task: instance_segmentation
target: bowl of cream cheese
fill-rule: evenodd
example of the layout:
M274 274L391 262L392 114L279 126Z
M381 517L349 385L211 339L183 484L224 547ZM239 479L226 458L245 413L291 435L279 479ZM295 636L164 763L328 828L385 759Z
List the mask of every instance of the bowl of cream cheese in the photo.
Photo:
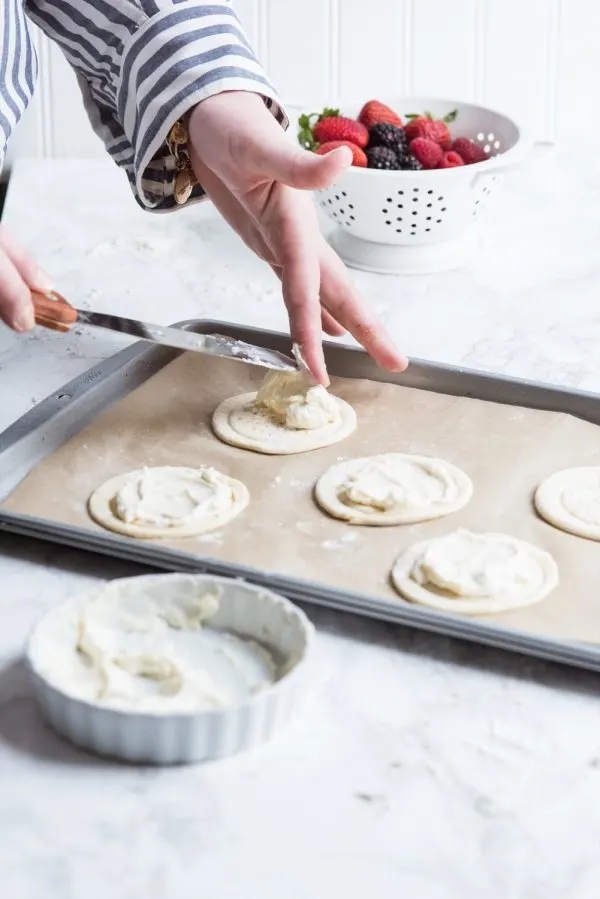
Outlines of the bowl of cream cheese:
M115 580L54 607L37 623L28 642L27 659L40 709L53 728L76 745L99 754L145 764L171 764L197 762L231 755L267 741L289 721L301 701L308 682L308 661L315 631L303 612L282 596L243 581L202 574L164 574Z

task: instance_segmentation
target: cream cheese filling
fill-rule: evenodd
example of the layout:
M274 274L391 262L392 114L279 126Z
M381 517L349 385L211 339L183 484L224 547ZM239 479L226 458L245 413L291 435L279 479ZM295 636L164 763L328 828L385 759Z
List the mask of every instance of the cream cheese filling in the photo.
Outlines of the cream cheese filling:
M582 476L578 481L577 476L572 477L572 482L564 488L561 494L561 500L563 507L575 518L590 525L600 525L600 467L595 475Z
M544 572L537 557L527 551L527 545L508 536L492 534L480 535L461 529L448 535L429 541L413 564L410 575L420 585L433 587L459 597L494 597L534 592L544 584Z
M250 639L210 626L210 622L220 609L220 592L215 589L200 594L183 590L170 593L131 593L119 581L102 589L94 599L76 608L72 607L45 629L43 642L37 648L38 663L44 676L63 691L87 701L133 711L167 712L208 710L233 706L273 683L279 676L278 664L267 649Z
M192 468L163 466L154 468L145 468L136 473L119 489L114 499L114 511L117 517L125 523L163 528L178 527L228 508L233 504L234 498L230 480L211 467Z
M312 430L339 423L341 418L339 404L335 397L331 396L323 386L313 384L308 376L301 372L270 372L266 376L256 396L255 407L259 410L267 410L279 425L289 429L304 430Z
M389 511L398 507L406 509L416 509L431 504L452 501L458 497L459 489L456 480L452 478L447 466L426 459L412 460L402 459L395 455L389 454L367 460L353 471L349 472L338 488L338 498L347 505L363 507L380 511Z

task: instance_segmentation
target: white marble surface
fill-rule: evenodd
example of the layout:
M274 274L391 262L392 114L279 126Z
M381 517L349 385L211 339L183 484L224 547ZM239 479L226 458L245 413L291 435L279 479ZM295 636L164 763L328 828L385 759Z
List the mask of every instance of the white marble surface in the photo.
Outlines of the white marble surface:
M596 896L600 865L600 681L597 676L316 609L308 610L317 626L320 687L301 720L279 741L250 755L207 766L173 770L140 770L97 761L61 743L40 721L19 658L29 628L41 611L99 579L136 572L133 566L2 535L0 546L0 878L2 899L198 899L322 899L326 897L398 899L587 899ZM512 178L489 218L485 245L470 269L445 275L404 279L355 276L409 354L600 391L600 173L563 156ZM204 315L278 328L286 324L274 279L241 246L207 206L165 218L145 215L136 208L120 175L108 163L51 162L19 165L11 187L4 221L51 272L66 295L79 303L163 322ZM122 339L106 335L35 333L24 339L0 330L0 429L6 426L47 393L123 345Z

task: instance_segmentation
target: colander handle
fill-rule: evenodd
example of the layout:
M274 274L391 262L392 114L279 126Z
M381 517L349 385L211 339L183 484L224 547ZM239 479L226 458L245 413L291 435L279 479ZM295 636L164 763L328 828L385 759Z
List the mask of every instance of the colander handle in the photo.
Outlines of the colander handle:
M541 158L546 159L550 158L556 154L557 148L555 142L551 141L535 141L531 146L530 151L524 155L502 162L503 154L500 154L489 162L489 165L486 164L485 170L479 172L474 176L471 187L475 187L481 180L485 180L491 174L497 174L524 167Z

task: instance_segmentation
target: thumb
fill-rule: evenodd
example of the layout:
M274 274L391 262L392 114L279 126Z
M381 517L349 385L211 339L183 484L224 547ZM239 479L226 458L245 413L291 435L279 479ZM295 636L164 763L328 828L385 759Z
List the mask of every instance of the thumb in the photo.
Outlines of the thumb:
M352 163L352 153L349 147L341 147L329 153L321 155L296 147L282 136L282 140L273 145L264 157L264 174L276 181L294 188L304 190L317 190L330 186Z

